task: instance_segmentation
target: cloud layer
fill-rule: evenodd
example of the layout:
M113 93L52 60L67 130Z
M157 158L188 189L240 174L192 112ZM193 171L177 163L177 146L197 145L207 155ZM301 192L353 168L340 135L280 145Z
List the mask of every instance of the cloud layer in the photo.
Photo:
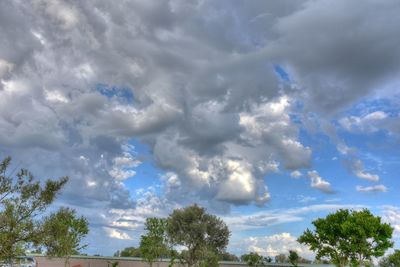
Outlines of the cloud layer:
M154 209L159 211L194 202L203 204L219 212L228 212L231 206L251 205L264 206L271 198L268 179L272 173L289 172L295 178L300 178L304 169L311 180L310 186L324 193L333 193L334 176L328 182L319 175L313 163L313 148L302 139L302 134L318 127L344 154L351 155L350 169L355 176L375 183L380 176L366 171L363 164L335 134L321 128L336 119L336 126L351 133L373 133L383 129L392 136L398 136L398 115L375 111L365 114L343 116L342 112L364 98L388 92L380 84L390 85L397 81L400 67L400 53L398 28L400 4L396 1L368 1L362 5L355 2L337 1L333 4L329 1L217 1L134 1L113 3L105 0L83 2L37 0L0 2L0 152L2 156L11 155L17 160L16 165L30 168L36 175L44 178L69 175L72 180L61 197L61 204L74 205L83 212L93 208L97 213L89 213L97 227L115 239L129 239L130 235L122 231L124 225L140 225L143 218L153 213L143 211ZM161 193L145 197L133 195L125 181L135 178L136 170L144 160L152 161L160 171ZM134 140L149 148L150 159L144 159L133 145ZM384 185L372 187L358 187L358 191L384 191Z

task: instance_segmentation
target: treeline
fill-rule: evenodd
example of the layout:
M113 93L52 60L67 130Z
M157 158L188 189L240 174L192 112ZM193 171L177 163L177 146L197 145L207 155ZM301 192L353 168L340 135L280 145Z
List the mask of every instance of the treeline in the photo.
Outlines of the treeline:
M171 258L171 264L179 262L188 266L205 266L209 267L218 266L218 261L224 260L245 262L250 266L261 266L266 263L272 262L281 263L291 263L294 267L301 263L311 263L311 261L300 257L296 251L290 251L286 254L277 255L274 259L253 253L243 255L239 258L225 251L228 243L230 234L229 229L222 220L215 216L206 213L204 208L194 205L186 208L176 210L167 218L150 218L146 220L145 228L146 234L141 237L139 248L129 248L117 253L121 256L134 256L143 258L151 265L156 259L165 258ZM320 218L312 222L314 230L307 229L298 239L299 243L307 246L317 254L314 263L330 263L339 267L350 266L372 266L372 258L382 257L387 250L393 246L392 236L394 228L389 224L382 222L380 216L374 216L368 209L356 210L341 209L323 218ZM381 265L390 267L395 266L400 266L399 257L400 252L396 250L394 254L381 259ZM178 246L186 248L178 253L174 248Z
M0 263L5 262L12 264L12 260L28 251L34 251L51 256L64 257L67 262L70 255L76 254L86 247L81 241L89 231L87 220L83 217L78 217L73 209L64 206L55 212L48 214L47 211L61 190L68 181L68 177L63 177L58 180L48 180L44 183L38 182L28 170L22 169L15 173L9 170L11 159L6 157L0 164ZM217 267L219 261L244 261L250 266L259 266L268 262L289 263L296 267L299 263L309 263L310 261L299 256L296 251L288 251L287 255L281 254L273 258L260 256L256 253L250 253L238 257L225 251L231 234L225 223L217 216L207 213L205 209L196 205L180 209L176 209L166 218L148 218L145 223L145 234L140 237L139 248L131 247L116 252L114 256L129 257L141 257L151 266L158 259L169 258L171 267L177 262L190 267ZM400 267L400 251L396 250L389 256L383 257L386 251L395 244L392 240L393 228L390 224L382 222L380 216L374 216L368 209L356 210L342 209L312 222L314 229L308 229L296 240L301 244L308 246L316 255L316 262L333 264L338 267L351 266L372 266L372 258L381 258L380 267ZM179 253L177 247L183 248Z
M115 257L127 257L142 258L143 256L139 247L127 247L120 251L118 250L112 255ZM218 257L219 261L225 261L238 262L241 260L237 256L228 252L223 252L218 254ZM178 251L174 250L172 253L176 255L180 255ZM159 257L162 259L168 258L169 255Z

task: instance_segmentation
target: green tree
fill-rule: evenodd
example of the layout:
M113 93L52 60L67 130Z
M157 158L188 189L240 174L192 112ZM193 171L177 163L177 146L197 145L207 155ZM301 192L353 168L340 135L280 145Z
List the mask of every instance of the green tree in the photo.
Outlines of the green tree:
M166 220L159 218L146 218L145 229L147 234L141 236L140 246L140 250L143 258L148 262L151 267L154 262L162 257L166 257L168 254L168 250L166 232Z
M196 205L192 205L183 209L178 209L174 210L167 220L167 235L172 245L180 245L186 247L187 251L182 254L181 258L189 267L195 265L202 257L205 251L214 253L217 255L224 252L229 241L230 232L225 223L217 217L206 213L205 209Z
M395 250L394 253L386 257L385 257L379 262L379 266L384 267L396 267L400 266L400 250Z
M389 224L382 223L380 217L374 216L366 209L359 211L350 211L346 209L341 209L334 213L330 214L325 218L321 218L312 222L315 227L315 232L308 229L297 239L300 243L309 245L311 249L317 253L316 259L327 258L334 264L341 267L350 264L353 266L359 266L365 262L370 261L372 257L378 257L383 255L387 249L393 246L393 242L391 240L393 229Z
M68 181L68 177L63 177L57 181L47 180L44 185L34 179L33 175L27 169L22 169L13 177L9 176L7 170L12 159L8 157L0 163L0 261L4 261L11 262L13 258L24 253L24 249L30 246L40 246L43 242L45 235L40 217L54 200L57 194Z
M227 261L236 262L240 261L238 257L235 255L228 252L223 252L218 255L220 261Z
M218 267L219 265L219 256L214 252L207 249L205 249L202 254L202 257L200 261L199 262L199 267Z
M260 266L264 264L264 258L260 255L258 253L250 252L252 253L242 255L241 258L241 260L247 264L248 266L255 267Z
M52 214L46 218L43 227L45 237L43 241L44 245L47 249L47 256L65 257L65 262L67 263L71 255L79 254L80 250L86 247L86 245L81 245L81 241L88 233L88 221L83 217L77 218L74 210L67 208L61 208L60 210Z
M278 254L280 255L276 255L275 258L275 262L278 263L285 263L289 262L289 261L286 255L284 254Z
M120 257L142 257L142 256L141 252L139 248L131 247L126 247L128 248L124 248L119 254Z
M291 264L296 267L298 266L298 261L300 257L298 256L300 255L296 254L298 253L292 250L289 250L289 252L288 259Z

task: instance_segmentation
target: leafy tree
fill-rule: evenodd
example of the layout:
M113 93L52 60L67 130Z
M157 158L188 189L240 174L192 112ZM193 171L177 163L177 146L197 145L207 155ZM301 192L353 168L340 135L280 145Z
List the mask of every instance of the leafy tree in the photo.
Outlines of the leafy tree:
M334 213L330 214L325 218L321 218L312 222L315 227L314 233L308 228L298 240L300 243L309 245L311 249L317 253L316 258L319 259L326 257L334 264L341 267L350 264L354 266L360 265L374 257L382 256L387 249L393 246L391 240L393 229L389 224L382 223L380 217L376 217L371 214L369 210L365 209L361 211L351 211L341 209Z
M219 256L214 252L207 249L202 252L202 258L199 262L199 267L218 267L219 265Z
M219 260L222 261L227 261L236 262L240 261L238 257L235 255L228 252L223 252L218 255L219 256Z
M242 255L241 258L241 260L247 264L248 266L255 267L260 266L264 264L264 258L260 255L258 253L250 252L252 253Z
M205 209L196 205L192 205L183 209L178 209L174 210L167 220L167 234L172 245L179 245L187 247L187 251L182 254L181 258L189 267L194 265L202 258L204 251L211 252L217 254L224 252L229 240L230 233L228 228L222 220L215 216L206 213Z
M383 258L379 263L380 266L383 267L396 267L400 266L400 250L395 250L394 253L388 256Z
M88 233L88 221L83 217L77 218L74 210L67 208L62 208L57 212L52 214L46 218L43 226L45 237L43 242L47 250L48 256L65 257L67 263L70 256L75 254L79 254L80 250L86 247L86 245L81 245L81 241Z
M142 235L140 243L140 250L143 258L148 262L151 267L153 262L162 257L168 255L168 247L166 243L167 238L166 237L166 231L165 233L166 225L166 220L159 218L147 218L145 225L145 229L148 233L146 235Z
M24 249L29 246L38 246L42 244L45 236L39 216L43 214L49 206L54 200L57 194L68 181L68 177L63 177L57 181L47 180L44 185L34 179L33 175L27 169L22 169L17 173L14 179L6 174L12 158L8 157L0 163L0 261L5 261L10 262L15 257L24 253Z
M288 259L291 264L296 267L298 266L297 263L298 265L298 261L300 257L298 256L300 255L296 254L298 253L292 250L289 250L289 254Z
M119 254L120 257L142 257L142 256L141 252L139 248L131 247L126 247L128 248L124 248Z
M275 257L275 262L278 263L285 263L289 262L289 261L286 255L284 254L280 254L276 256Z

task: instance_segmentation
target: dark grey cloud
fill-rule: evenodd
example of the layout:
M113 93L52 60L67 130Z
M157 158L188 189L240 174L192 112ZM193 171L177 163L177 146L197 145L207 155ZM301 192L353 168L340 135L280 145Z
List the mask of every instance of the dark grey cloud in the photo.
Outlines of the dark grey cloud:
M303 8L286 17L280 19L274 27L279 36L276 41L271 44L272 49L282 59L282 63L286 63L291 72L301 87L305 90L305 96L310 106L327 113L335 112L349 106L352 102L367 95L379 87L381 83L397 80L399 72L399 63L400 51L398 46L399 40L399 29L393 26L399 24L399 18L395 15L400 7L398 1L388 1L382 2L368 1L361 5L356 2L339 1L334 3L327 1L308 1Z

